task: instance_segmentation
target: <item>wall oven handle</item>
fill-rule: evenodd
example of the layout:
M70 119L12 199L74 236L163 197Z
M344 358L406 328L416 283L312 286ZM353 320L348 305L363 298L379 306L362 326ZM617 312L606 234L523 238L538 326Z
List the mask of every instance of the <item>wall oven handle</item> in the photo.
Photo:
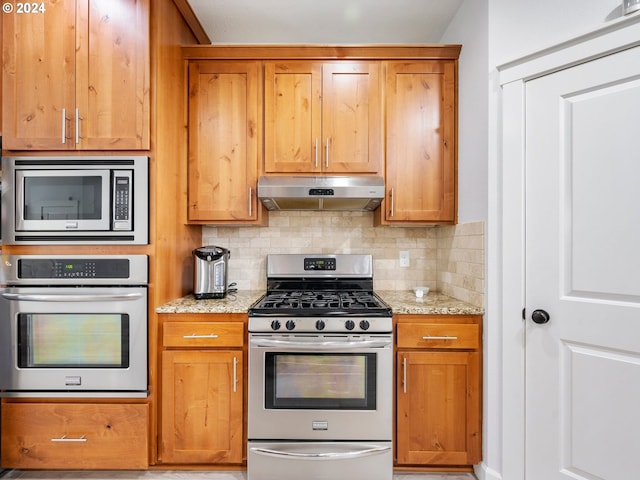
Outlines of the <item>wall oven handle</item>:
M284 347L294 349L315 351L313 350L332 349L350 349L366 347L388 347L392 345L392 339L352 341L347 341L343 342L337 341L301 342L297 341L270 339L263 338L257 339L255 338L250 340L251 345L262 347Z
M280 450L258 447L251 447L250 451L257 454L281 458L284 457L290 457L305 460L336 460L348 458L355 458L385 453L391 450L391 447L374 447L350 451L348 452L325 452L303 453Z
M81 437L77 438L69 438L68 439L66 435L64 435L58 438L51 438L50 441L53 442L66 442L70 443L87 442L87 438L83 435Z
M29 294L7 293L2 293L2 297L11 301L24 301L47 302L84 302L109 301L138 300L144 296L140 293L110 294L99 295L101 294L87 295L75 295L63 294L59 295L51 294Z

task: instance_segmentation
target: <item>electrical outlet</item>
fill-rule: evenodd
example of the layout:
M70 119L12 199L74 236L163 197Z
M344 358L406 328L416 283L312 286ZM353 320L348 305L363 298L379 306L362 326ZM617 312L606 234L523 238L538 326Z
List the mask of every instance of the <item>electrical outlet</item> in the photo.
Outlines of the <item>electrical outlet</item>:
M399 261L400 267L409 267L410 265L410 259L409 252L407 251L400 251L399 254Z

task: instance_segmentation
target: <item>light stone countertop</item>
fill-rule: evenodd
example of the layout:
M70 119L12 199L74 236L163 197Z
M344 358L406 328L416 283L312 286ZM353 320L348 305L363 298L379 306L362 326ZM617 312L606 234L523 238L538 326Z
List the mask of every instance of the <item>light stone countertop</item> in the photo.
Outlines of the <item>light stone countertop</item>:
M430 292L419 300L415 295L413 291L375 291L391 308L394 314L424 314L461 315L479 315L484 314L484 309L453 298L438 292Z
M228 313L247 313L250 306L266 293L261 290L259 291L239 291L235 293L228 293L226 297L221 299L210 299L196 300L192 294L177 299L156 307L156 313Z
M412 291L375 291L391 307L394 314L432 314L469 315L484 314L484 309L436 292L430 292L421 299L417 299ZM226 298L220 299L197 300L191 295L185 296L156 307L156 313L247 313L250 306L264 295L265 291L238 291L240 292L227 294Z

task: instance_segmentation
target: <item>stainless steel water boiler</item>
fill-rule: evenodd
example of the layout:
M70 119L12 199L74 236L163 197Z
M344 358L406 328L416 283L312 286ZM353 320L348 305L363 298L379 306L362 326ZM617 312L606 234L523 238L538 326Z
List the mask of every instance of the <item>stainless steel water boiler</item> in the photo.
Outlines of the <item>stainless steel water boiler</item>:
M227 293L227 281L228 263L230 256L230 250L216 246L204 246L193 250L194 262L194 297L197 299L209 299L224 298Z

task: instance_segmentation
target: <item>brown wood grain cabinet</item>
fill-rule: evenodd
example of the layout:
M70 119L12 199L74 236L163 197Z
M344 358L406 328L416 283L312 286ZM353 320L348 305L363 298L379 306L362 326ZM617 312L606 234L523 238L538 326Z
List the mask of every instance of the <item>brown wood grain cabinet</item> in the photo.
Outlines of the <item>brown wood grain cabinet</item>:
M481 316L461 316L399 315L397 325L396 448L397 466L468 466L478 463L481 457Z
M65 403L5 403L2 407L2 466L6 468L37 469L143 469L148 467L149 406L145 404Z
M383 154L382 127L381 66L379 61L267 61L264 66L265 76L265 168L266 174L279 173L378 173L381 167Z
M159 459L161 463L200 464L237 464L243 462L243 368L244 322L192 321L199 317L219 318L225 315L163 315L163 348L161 360L162 381Z
M150 149L150 89L149 0L45 0L37 3L45 10L41 13L2 15L3 29L3 148L11 150L121 150Z
M385 200L376 215L376 223L392 225L452 224L457 222L456 86L457 78L457 60L417 60L413 61L387 61L386 86L386 166L385 170L386 190Z
M189 62L189 136L188 159L188 223L247 224L260 224L266 217L256 194L259 161L261 157L261 89L258 82L261 77L260 63L256 61L205 61Z

